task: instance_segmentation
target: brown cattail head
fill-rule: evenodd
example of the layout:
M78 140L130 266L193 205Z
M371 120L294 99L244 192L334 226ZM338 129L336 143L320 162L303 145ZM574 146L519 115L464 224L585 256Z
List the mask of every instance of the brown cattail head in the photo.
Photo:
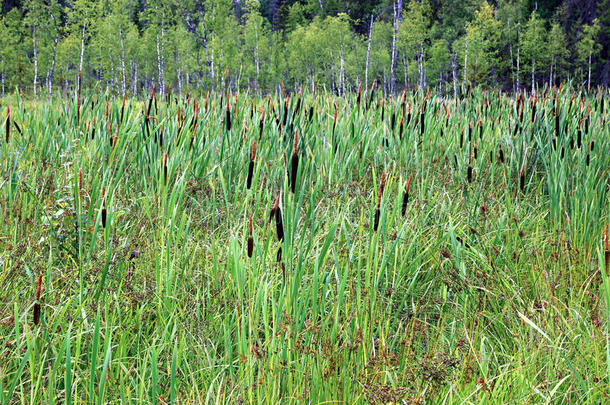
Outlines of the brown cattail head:
M378 229L380 217L380 208L376 208L375 213L374 220L374 224L373 229L375 233Z
M38 279L38 283L36 291L36 301L38 301L34 303L33 310L33 321L34 325L38 325L40 322L41 308L39 300L40 300L41 289L42 279L42 274L40 274Z
M334 114L333 123L332 134L334 135L335 130L336 126L337 118L337 107L335 102L334 107Z
M78 179L78 187L79 193L82 189L82 168L79 168Z
M123 96L121 109L120 116L120 122L122 125L123 120L125 104L125 96Z
M278 241L283 241L284 237L283 223L281 209L279 206L279 195L276 200L275 207L276 205L275 213L275 217L276 229Z
M254 165L254 161L253 159L249 161L248 169L246 182L246 186L247 190L249 190L251 186L253 175Z
M604 241L604 246L605 252L609 252L610 250L609 230L609 228L608 223L605 228Z
M252 231L252 216L249 216L249 236L247 240L247 253L249 258L251 258L253 253L254 241L253 242Z
M102 225L104 229L106 226L106 212L105 193L105 187L103 187L102 192L102 208L101 215Z
M402 206L402 216L404 216L406 212L406 209L408 204L409 196L409 192L412 179L412 175L409 175L409 176L408 180L403 199Z
M40 300L41 290L42 280L43 276L44 275L40 274L38 280L36 292L36 299L37 301Z
M226 106L225 119L225 123L227 131L230 131L231 129L232 124L231 123L231 114L229 102L229 99L227 98Z
M291 160L291 167L290 182L291 190L294 194L296 190L297 177L298 171L299 158L297 153L298 135L298 131L295 131L293 153Z
M167 183L167 175L168 171L167 164L167 153L168 152L164 151L163 166L164 164L164 185L168 184Z
M10 106L7 106L7 110L6 129L6 143L8 143L10 138L10 125L11 121L10 116Z

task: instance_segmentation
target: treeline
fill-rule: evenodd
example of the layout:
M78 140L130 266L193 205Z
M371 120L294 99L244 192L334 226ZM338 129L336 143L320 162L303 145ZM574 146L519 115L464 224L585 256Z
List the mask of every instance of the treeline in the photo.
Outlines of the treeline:
M610 84L610 1L574 0L500 0L496 1L408 0L339 1L335 0L61 0L3 1L0 25L0 76L2 93L19 91L34 95L84 86L105 88L120 96L148 91L154 82L159 92L207 91L227 88L272 91L282 85L291 88L306 86L322 88L340 94L356 89L360 85L369 89L375 79L384 92L397 92L405 88L431 88L444 94L455 95L466 86L479 85L513 91L558 84L569 79L584 86Z

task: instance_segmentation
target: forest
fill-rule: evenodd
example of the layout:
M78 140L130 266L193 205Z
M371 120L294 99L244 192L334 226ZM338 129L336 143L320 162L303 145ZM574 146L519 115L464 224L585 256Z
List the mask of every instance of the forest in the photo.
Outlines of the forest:
M610 84L610 0L500 0L496 1L404 0L339 1L328 0L4 0L0 22L0 73L2 94L17 92L35 96L79 87L98 88L123 96L149 92L154 82L160 94L215 91L219 89L248 90L267 93L282 87L295 90L303 86L323 88L339 96L361 87L369 90L374 80L384 92L396 94L405 89L432 89L442 94L456 96L467 87L478 86L512 92L557 85L567 80L585 88Z

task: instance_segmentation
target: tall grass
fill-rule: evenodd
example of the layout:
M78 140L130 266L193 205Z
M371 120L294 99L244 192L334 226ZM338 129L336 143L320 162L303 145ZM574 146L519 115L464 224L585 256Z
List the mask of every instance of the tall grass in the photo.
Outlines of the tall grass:
M568 86L515 97L474 88L468 98L458 100L415 92L387 98L373 86L370 92L337 97L329 93L219 94L161 102L153 92L143 100L114 98L102 92L84 92L43 102L6 98L5 141L0 144L0 195L2 262L0 270L0 403L316 403L329 402L362 403L413 402L426 403L602 403L610 395L609 302L607 227L610 156L603 89L587 93Z

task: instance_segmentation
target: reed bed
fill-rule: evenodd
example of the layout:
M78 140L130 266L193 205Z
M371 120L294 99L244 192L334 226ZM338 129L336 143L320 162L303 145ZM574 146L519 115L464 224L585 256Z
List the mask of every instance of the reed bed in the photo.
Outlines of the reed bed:
M604 403L610 394L610 296L608 231L610 156L606 93L602 88L586 93L568 86L515 97L474 88L467 98L457 100L414 91L388 97L373 88L340 98L328 93L286 92L263 96L245 93L161 98L154 90L140 99L117 99L100 92L85 92L43 100L0 99L5 139L0 145L0 246L0 403L523 403Z

